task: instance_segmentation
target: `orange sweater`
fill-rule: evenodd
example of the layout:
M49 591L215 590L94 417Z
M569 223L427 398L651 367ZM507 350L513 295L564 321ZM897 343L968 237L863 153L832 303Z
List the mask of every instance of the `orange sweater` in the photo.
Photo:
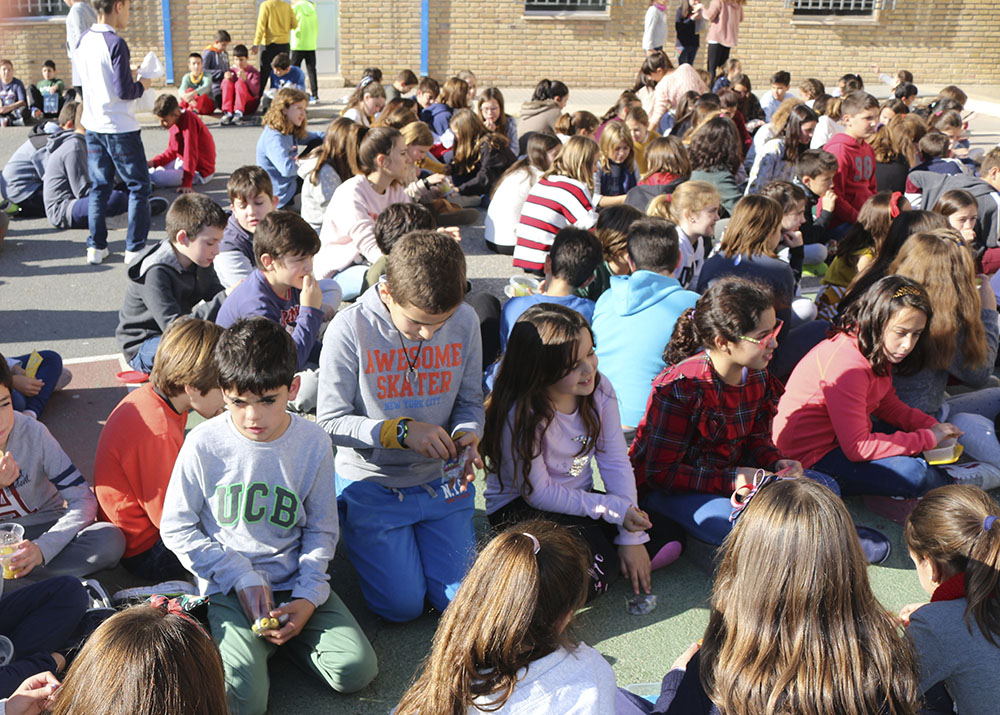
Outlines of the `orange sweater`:
M120 528L126 539L125 557L134 556L151 548L159 538L159 528L165 494L175 460L183 442L187 415L176 413L168 403L155 392L149 383L128 395L119 403L108 418L98 442L95 461L95 491L101 507L108 520Z

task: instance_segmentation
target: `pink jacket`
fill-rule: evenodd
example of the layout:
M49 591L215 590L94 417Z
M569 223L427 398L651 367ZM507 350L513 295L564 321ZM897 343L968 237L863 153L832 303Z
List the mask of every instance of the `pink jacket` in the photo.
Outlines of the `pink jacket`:
M685 93L692 90L702 94L707 93L709 90L693 67L689 64L682 64L664 77L657 83L653 95L652 111L648 111L650 122L649 127L656 129L663 115L670 109L675 107Z
M378 194L369 180L364 176L355 176L342 184L336 189L326 209L320 234L321 248L314 260L314 273L318 279L328 278L353 264L363 262L372 263L382 256L374 238L374 222L380 212L393 203L409 203L410 199L403 188L393 184L382 194Z
M810 467L835 448L839 446L850 461L863 462L894 456L911 456L936 445L936 439L930 428L938 422L934 418L903 403L896 395L890 376L877 377L859 349L856 338L841 333L820 343L807 354L793 370L779 404L773 425L776 447L787 456L800 461L804 467ZM871 414L903 430L892 434L874 433Z
M737 43L740 23L744 17L742 4L725 0L713 0L703 17L710 24L706 39L708 43L717 43L730 48L735 47Z

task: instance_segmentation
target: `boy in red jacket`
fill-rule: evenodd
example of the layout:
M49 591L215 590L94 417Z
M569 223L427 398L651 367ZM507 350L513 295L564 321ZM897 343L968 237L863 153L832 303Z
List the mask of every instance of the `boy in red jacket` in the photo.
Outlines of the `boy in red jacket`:
M171 325L160 343L149 382L126 396L110 414L97 444L94 475L96 496L107 519L124 533L126 544L122 565L134 575L152 582L186 578L187 574L174 555L162 545L159 532L165 494L172 470L183 441L189 411L194 410L207 419L222 412L223 402L213 348L224 330L213 323L193 318L180 318Z
M841 122L845 127L845 131L834 135L823 148L837 158L838 169L833 182L833 189L837 198L833 214L839 223L852 224L856 222L860 208L877 190L875 172L875 153L866 140L874 133L878 120L879 109L878 100L871 95L862 91L855 91L844 97L841 107L842 117Z
M211 180L215 171L216 150L213 137L196 112L181 110L177 99L172 95L162 94L156 98L153 111L160 121L162 127L169 130L168 147L164 152L149 160L148 165L156 170L150 172L151 182L158 187L177 187L177 193L190 193L194 182L201 184Z

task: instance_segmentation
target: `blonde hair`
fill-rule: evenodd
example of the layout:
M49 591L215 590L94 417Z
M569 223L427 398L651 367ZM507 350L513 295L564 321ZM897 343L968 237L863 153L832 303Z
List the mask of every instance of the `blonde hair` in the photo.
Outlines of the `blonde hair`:
M689 176L691 172L691 164L682 141L673 135L654 139L646 148L647 172L643 180L656 173L669 173L681 176Z
M417 121L403 126L400 130L404 140L408 145L413 145L426 146L430 147L434 145L433 135L427 124L421 121Z
M721 196L717 188L709 182L698 180L689 180L679 185L673 193L670 201L667 205L667 213L664 217L678 224L682 221L685 213L690 212L697 212L712 207L718 207L721 202Z
M566 176L585 184L592 192L594 187L594 164L600 154L600 150L596 142L588 137L578 135L572 137L565 143L549 169L543 176L544 179L554 175Z
M195 387L203 396L219 385L219 375L214 356L215 346L223 331L214 323L187 316L176 319L166 330L156 351L156 358L150 376L150 381L155 389L167 397L173 397L183 392L185 386Z
M660 194L651 199L646 208L646 214L651 217L655 217L662 218L673 221L671 214L671 210L672 196L668 194Z
M305 103L308 108L309 95L297 89L287 87L279 90L263 118L262 122L265 127L269 127L284 135L291 135L298 139L304 139L307 135L306 120L298 127L293 126L284 115L285 110L295 104Z
M599 140L599 147L602 155L601 162L601 168L606 171L610 169L611 157L616 149L623 145L627 146L629 151L627 157L621 162L624 167L632 167L634 163L635 151L634 143L630 131L622 120L611 120L606 124Z

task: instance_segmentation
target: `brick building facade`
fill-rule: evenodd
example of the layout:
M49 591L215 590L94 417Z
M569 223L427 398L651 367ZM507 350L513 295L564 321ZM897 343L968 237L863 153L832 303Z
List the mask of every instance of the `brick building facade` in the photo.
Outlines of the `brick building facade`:
M757 86L764 86L771 71L782 68L793 72L793 85L811 75L830 82L846 71L867 72L874 61L890 72L902 67L912 70L918 83L986 84L1000 82L1000 29L995 0L897 0L894 9L877 12L868 17L835 18L832 22L793 14L783 0L748 0L739 44L735 51ZM429 72L442 79L461 69L471 69L486 83L504 86L529 86L542 77L556 78L576 87L628 86L643 56L640 46L643 18L649 0L609 0L607 11L558 17L526 15L523 0L429 0ZM420 0L341 0L339 4L340 73L352 83L364 66L379 65L389 76L403 67L420 70ZM186 55L207 45L217 27L229 29L235 42L251 43L256 13L256 0L170 0L175 82L186 72ZM17 75L35 81L42 61L50 56L60 64L60 75L69 77L63 46L65 28L60 19L0 19L0 56L13 59ZM125 35L136 57L153 48L163 58L162 5L154 0L133 0L130 26ZM320 67L320 73L333 74L336 68ZM703 45L697 65L706 59ZM672 23L667 45L673 44Z

